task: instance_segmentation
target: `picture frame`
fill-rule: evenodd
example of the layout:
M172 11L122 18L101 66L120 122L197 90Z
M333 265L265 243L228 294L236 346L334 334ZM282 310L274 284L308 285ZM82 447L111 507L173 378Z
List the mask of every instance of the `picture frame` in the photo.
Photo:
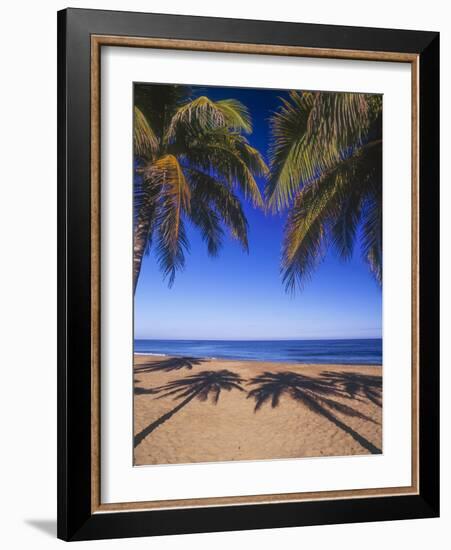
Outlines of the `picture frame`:
M439 513L439 103L439 34L434 32L366 28L77 9L65 9L58 14L58 537L64 540L82 540L342 523L437 517ZM100 177L100 51L105 46L260 55L405 63L411 66L412 135L411 140L412 164L412 481L410 486L385 488L225 497L214 499L186 499L152 503L122 502L107 504L101 502L100 455L100 218L101 214Z

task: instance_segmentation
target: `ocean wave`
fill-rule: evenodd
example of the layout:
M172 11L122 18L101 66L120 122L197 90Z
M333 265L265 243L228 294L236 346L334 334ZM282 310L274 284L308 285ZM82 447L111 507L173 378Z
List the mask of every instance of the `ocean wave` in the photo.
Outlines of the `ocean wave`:
M164 353L144 352L136 351L134 353L135 355L154 356L162 356L166 357L169 356L168 354Z

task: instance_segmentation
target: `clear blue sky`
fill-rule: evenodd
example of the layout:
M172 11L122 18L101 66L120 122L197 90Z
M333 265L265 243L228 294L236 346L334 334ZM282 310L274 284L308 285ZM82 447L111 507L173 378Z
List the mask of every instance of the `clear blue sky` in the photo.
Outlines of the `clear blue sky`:
M281 339L338 338L381 338L382 308L382 292L361 259L359 247L355 249L354 257L348 262L342 262L331 249L304 289L293 296L285 292L280 273L281 247L285 215L267 215L245 203L244 208L249 224L249 255L244 252L236 241L227 236L217 258L210 258L197 230L187 226L190 250L186 257L186 270L177 273L174 285L170 289L164 280L152 253L144 258L135 298L135 338L164 339ZM268 140L268 116L277 108L282 91L203 87L193 89L193 95L207 95L214 100L233 97L243 102L250 110L254 129L248 140L267 158Z

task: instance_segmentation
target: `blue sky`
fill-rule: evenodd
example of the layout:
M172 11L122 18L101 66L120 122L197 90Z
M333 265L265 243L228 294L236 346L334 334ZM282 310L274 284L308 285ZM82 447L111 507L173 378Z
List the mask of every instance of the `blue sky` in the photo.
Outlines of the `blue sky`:
M343 263L331 249L304 289L293 295L286 293L280 272L281 247L285 214L268 215L244 202L244 208L249 224L249 254L245 253L236 241L227 236L217 258L210 258L198 232L188 225L187 230L190 246L184 271L177 273L174 285L170 289L164 280L152 253L144 258L135 298L135 338L164 339L297 339L326 338L381 338L382 308L382 292L361 259L358 245L351 260ZM267 158L268 140L268 117L276 108L285 91L203 87L193 89L193 95L207 95L213 99L234 98L243 102L251 112L254 131L247 139Z

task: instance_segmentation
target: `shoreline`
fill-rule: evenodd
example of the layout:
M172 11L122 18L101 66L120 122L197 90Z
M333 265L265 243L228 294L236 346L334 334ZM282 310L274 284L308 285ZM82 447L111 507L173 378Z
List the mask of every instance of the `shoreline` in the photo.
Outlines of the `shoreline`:
M211 359L186 355L150 355L134 354L134 465L197 463L221 461L252 460L378 454L382 452L382 367L378 365L330 364L296 363L233 359Z
M382 368L384 363L365 363L361 362L357 363L348 363L350 362L336 363L330 362L324 363L320 363L297 361L288 360L284 359L275 361L271 360L252 359L239 357L211 356L207 356L188 354L179 354L173 353L169 354L153 352L138 352L134 351L133 355L138 357L165 358L167 359L189 357L200 360L209 361L238 361L246 363L267 363L291 365L324 366L349 367L375 367Z

